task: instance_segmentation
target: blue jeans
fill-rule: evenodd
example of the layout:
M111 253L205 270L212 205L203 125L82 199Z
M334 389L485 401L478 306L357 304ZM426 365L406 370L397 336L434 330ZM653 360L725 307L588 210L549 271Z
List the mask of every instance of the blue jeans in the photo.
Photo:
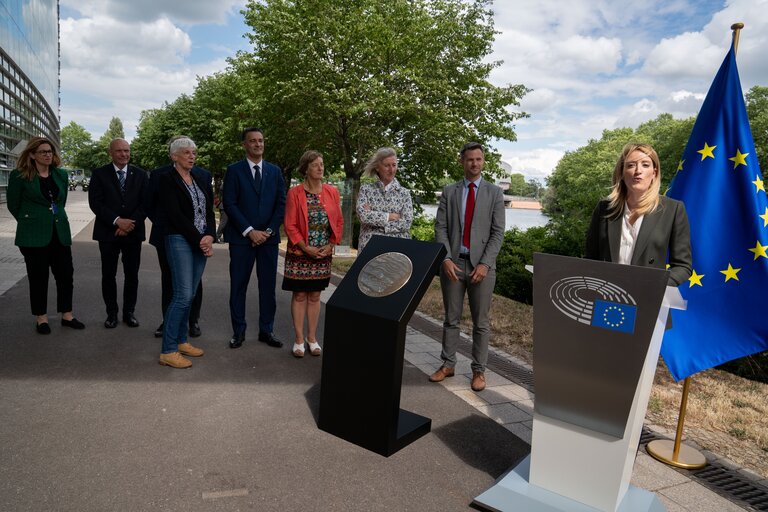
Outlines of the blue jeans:
M189 317L192 303L206 264L206 258L198 247L191 247L182 235L173 234L165 236L165 245L168 263L171 271L173 293L171 301L165 313L162 350L163 354L178 352L178 343L185 343L187 339Z

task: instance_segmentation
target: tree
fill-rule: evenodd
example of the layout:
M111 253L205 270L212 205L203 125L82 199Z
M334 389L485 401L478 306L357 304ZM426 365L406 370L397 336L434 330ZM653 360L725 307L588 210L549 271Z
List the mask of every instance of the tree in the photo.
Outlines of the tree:
M400 171L397 178L413 190L432 193L446 173L457 177L462 173L457 161L457 149L470 139L486 144L494 138L514 140L513 121L526 115L514 109L527 90L523 85L496 87L489 83L488 75L500 63L487 61L495 37L490 0L394 0L382 3L376 0L351 0L343 3L332 0L266 0L261 2L249 1L244 12L247 23L253 30L248 36L254 46L253 52L240 54L230 62L255 90L252 103L265 127L267 139L281 142L268 148L269 156L287 168L294 166L303 150L311 148L323 151L328 168L342 167L346 178L343 194L345 221L343 244L352 244L352 213L365 161L378 147L389 145L399 148ZM498 155L488 152L488 170L498 171Z
M118 138L125 138L123 126L122 121L117 117L112 117L109 124L108 128L99 140L99 144L104 147L107 148L109 144L113 139Z
M746 96L746 108L754 141L759 164L763 174L764 178L768 178L768 87L754 86L749 91Z
M199 78L193 95L182 95L170 104L166 103L162 108L142 111L136 135L132 142L134 162L148 170L168 164L168 141L175 135L186 135L192 138L198 146L198 164L212 172L217 183L221 182L227 164L242 158L243 152L240 142L240 131L244 125L253 123L251 89L240 76L230 70L207 77Z
M61 155L62 163L65 167L74 169L77 168L82 168L78 160L86 149L93 145L93 141L90 133L82 126L72 121L61 129Z

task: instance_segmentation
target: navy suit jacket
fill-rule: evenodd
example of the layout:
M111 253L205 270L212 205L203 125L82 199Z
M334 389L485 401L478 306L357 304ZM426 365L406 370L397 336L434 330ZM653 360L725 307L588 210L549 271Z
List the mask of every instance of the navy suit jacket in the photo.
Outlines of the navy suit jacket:
M125 189L125 194L122 194L114 165L111 163L93 170L89 186L88 195L90 209L94 212L96 219L93 230L93 239L106 242L114 241L118 238L115 234L117 228L113 223L117 217L135 220L135 229L123 238L141 242L145 240L145 222L144 198L148 177L143 169L131 165L127 166Z
M149 239L149 243L156 247L163 247L168 222L165 210L163 207L163 199L160 194L160 177L175 169L171 163L167 165L157 168L151 171L148 184L146 188L145 200L144 205L145 211L152 223L152 227ZM212 177L211 173L202 167L193 166L191 173L194 179L200 183L206 183L211 187Z
M639 231L631 261L632 265L653 267L665 270L667 262L670 264L668 286L678 286L683 283L692 275L692 260L689 225L684 203L661 195L659 208L655 211L645 215ZM594 210L590 226L587 233L585 258L613 262L618 262L619 255L623 217L608 219L608 201L602 199Z
M249 226L256 230L264 230L271 228L273 235L263 245L277 245L280 241L279 228L284 219L286 195L282 172L279 167L262 160L261 165L261 182L257 190L247 159L228 165L224 181L223 205L228 218L224 233L225 239L228 243L238 245L251 245L250 239L242 234Z

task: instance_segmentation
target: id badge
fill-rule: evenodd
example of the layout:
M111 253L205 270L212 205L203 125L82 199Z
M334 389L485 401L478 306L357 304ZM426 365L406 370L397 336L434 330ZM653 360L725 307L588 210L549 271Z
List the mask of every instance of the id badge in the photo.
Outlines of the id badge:
M57 215L58 213L58 208L56 203L55 202L51 202L51 210L54 215Z

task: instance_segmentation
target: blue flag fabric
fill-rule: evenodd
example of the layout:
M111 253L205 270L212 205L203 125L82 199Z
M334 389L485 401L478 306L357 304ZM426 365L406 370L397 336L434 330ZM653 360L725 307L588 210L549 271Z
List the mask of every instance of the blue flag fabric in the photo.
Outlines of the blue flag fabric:
M591 325L612 330L633 334L635 323L637 306L610 302L601 300L594 300L594 310Z
M680 380L698 372L737 358L768 350L768 322L765 318L764 296L768 291L768 201L750 129L735 59L735 53L732 47L717 74L698 115L677 172L667 195L685 202L690 222L693 260L693 276L678 288L688 303L687 311L673 311L673 328L665 333L661 353L674 379Z

